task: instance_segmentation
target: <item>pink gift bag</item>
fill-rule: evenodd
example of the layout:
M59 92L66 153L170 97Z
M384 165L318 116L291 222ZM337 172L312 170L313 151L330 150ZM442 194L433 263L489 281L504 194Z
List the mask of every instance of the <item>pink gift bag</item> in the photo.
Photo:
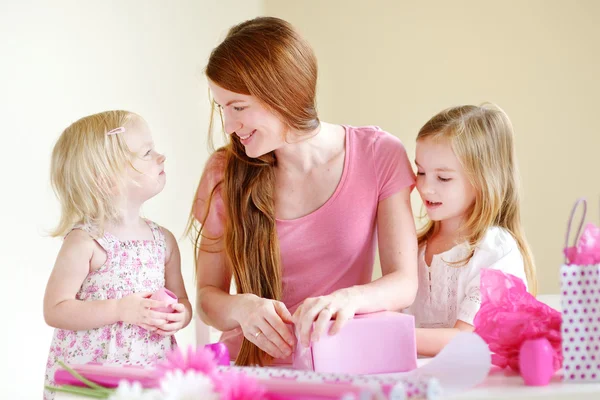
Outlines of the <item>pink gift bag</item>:
M587 207L586 199L579 199L574 206L569 219L564 250L565 261L560 270L562 318L562 336L563 366L564 380L568 382L600 382L600 231L596 225L589 223L583 228ZM583 205L583 211L577 232L574 245L569 246L569 238L571 225L576 211L579 205Z

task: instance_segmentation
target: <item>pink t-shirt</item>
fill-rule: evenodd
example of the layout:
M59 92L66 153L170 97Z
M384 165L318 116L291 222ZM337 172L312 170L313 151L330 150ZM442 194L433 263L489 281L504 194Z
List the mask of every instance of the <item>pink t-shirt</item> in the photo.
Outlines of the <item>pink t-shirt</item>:
M345 126L346 133L344 166L341 179L334 193L326 203L310 214L293 220L277 220L277 226L283 273L283 301L291 313L307 298L330 294L339 289L371 282L376 246L376 222L378 203L403 189L414 185L415 178L404 147L398 138L376 127L355 127ZM198 189L196 209L203 210L211 190L222 179L224 156L212 156L208 163ZM214 194L205 228L211 235L223 234L225 209L218 187ZM240 329L225 334L222 339L227 343L232 357L236 356L242 338Z

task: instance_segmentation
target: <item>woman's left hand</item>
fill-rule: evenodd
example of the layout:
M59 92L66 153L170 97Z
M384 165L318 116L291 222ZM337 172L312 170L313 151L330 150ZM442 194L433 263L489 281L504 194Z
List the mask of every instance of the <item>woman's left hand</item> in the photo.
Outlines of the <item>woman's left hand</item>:
M155 332L161 335L166 336L171 336L184 327L186 319L186 309L183 303L174 303L169 306L174 310L171 314L167 314L167 323L162 325L158 326Z
M310 343L318 341L325 331L328 322L334 317L335 321L327 334L332 335L338 333L345 323L354 316L358 308L357 302L359 294L357 290L351 287L339 290L329 295L313 298L308 298L298 307L293 316L293 320L299 336L297 341L305 347L309 347ZM314 322L314 329L311 330Z

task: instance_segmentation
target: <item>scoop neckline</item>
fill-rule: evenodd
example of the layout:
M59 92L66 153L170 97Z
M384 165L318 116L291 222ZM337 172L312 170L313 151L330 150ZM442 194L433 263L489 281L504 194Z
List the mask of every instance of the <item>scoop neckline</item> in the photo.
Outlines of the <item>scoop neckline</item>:
M349 125L339 125L344 128L345 134L345 142L344 146L345 150L344 159L344 164L342 174L334 192L325 203L313 211L305 215L292 219L283 219L277 218L275 219L277 223L284 223L297 222L305 219L312 218L316 215L323 212L335 201L345 184L350 163L351 151L351 138Z

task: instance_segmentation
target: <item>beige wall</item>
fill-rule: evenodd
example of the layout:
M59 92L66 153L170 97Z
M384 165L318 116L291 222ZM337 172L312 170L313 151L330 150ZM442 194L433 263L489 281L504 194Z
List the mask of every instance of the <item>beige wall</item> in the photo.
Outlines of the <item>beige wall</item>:
M262 0L179 0L172 2L160 0L95 1L56 0L51 2L26 0L22 1L0 1L0 110L2 149L0 160L1 181L0 212L2 224L0 243L2 266L0 302L3 311L0 367L1 399L40 399L42 394L44 372L52 331L45 323L42 316L43 292L61 241L44 235L58 220L58 204L50 188L48 167L52 147L62 129L79 117L111 108L125 108L139 113L146 118L153 131L157 148L166 153L167 184L165 190L144 207L145 215L168 228L179 238L183 233L193 194L207 156L206 142L209 108L206 83L201 72L211 49L223 38L230 25L262 13ZM192 252L189 242L180 240L184 278L191 298L195 298ZM196 341L192 324L177 334L178 342L185 346Z
M455 104L492 100L506 109L514 121L523 176L525 226L537 258L542 292L555 292L566 218L574 198L585 195L593 201L592 218L598 219L597 153L600 148L599 131L593 122L598 108L600 53L600 28L594 21L600 14L600 1L552 1L454 2L362 1L215 0L143 1L139 0L95 2L25 0L0 2L0 82L0 136L2 140L0 214L3 227L0 231L3 270L0 302L5 312L2 334L4 352L0 360L3 398L37 398L41 393L45 360L52 331L42 319L42 294L61 240L46 238L45 233L58 219L58 205L48 185L48 166L51 149L61 129L80 116L110 108L126 108L143 114L153 129L158 147L167 153L168 182L164 192L145 207L145 214L180 235L183 230L193 190L207 156L205 145L208 110L205 82L200 72L210 51L233 23L261 14L265 4L267 13L287 18L301 30L315 47L320 62L319 107L324 120L349 124L377 124L399 136L413 155L415 134L424 121L440 109ZM191 249L187 241L181 241L184 274L190 295L194 297ZM192 326L177 336L181 344L194 342Z
M598 223L600 132L597 121L600 86L600 2L594 0L580 1L515 1L440 1L266 0L266 13L286 18L296 26L315 47L320 67L318 103L321 117L330 122L358 125L365 124L378 125L400 137L406 145L410 158L414 158L414 139L418 130L427 119L443 108L464 103L495 102L505 109L514 123L522 177L524 226L536 259L541 293L558 292L558 275L567 217L574 200L581 195L591 200L591 217ZM414 195L414 208L418 212L421 201Z

